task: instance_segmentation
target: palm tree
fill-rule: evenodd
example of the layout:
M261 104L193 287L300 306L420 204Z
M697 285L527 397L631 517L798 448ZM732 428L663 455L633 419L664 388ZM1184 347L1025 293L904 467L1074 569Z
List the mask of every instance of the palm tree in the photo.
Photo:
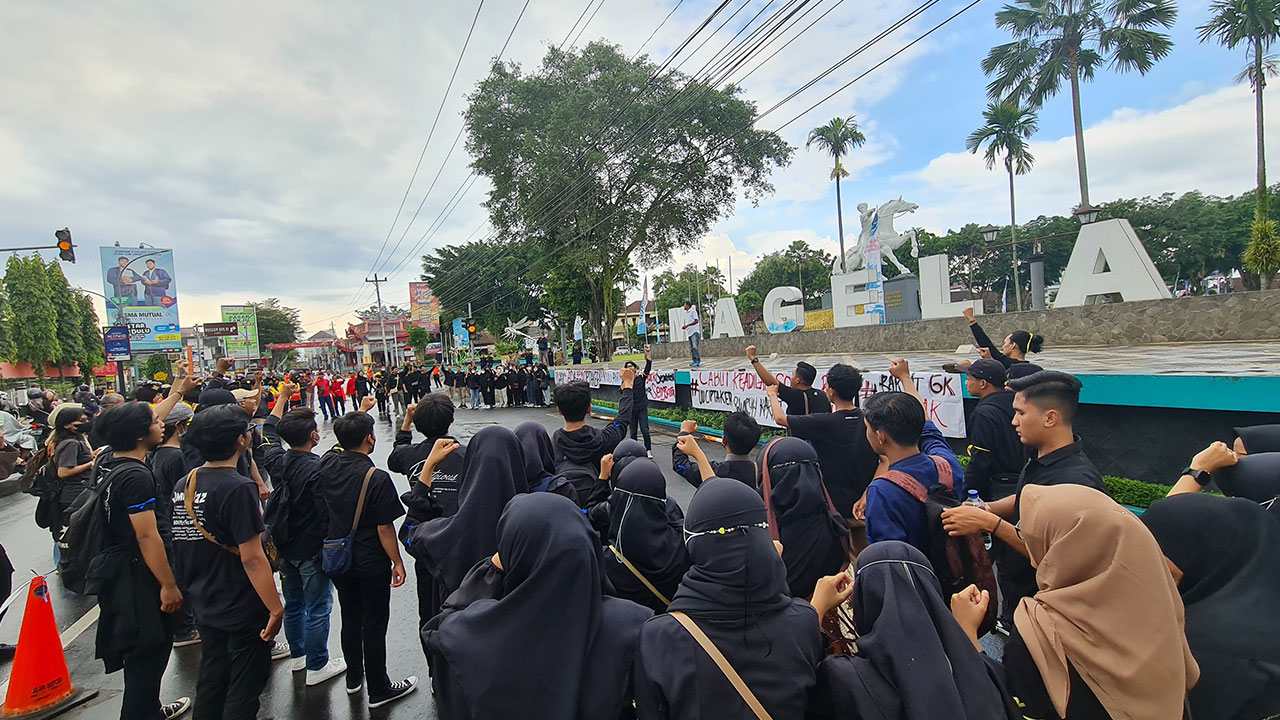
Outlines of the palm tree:
M1132 70L1144 74L1171 51L1171 38L1155 29L1171 27L1177 15L1175 0L1117 0L1108 5L1096 0L1017 0L996 13L996 25L1010 31L1015 41L993 47L982 63L983 72L993 77L987 88L989 97L996 101L1011 99L1036 109L1060 91L1063 79L1070 82L1081 204L1088 205L1088 188L1079 82L1091 80L1104 62L1120 72Z
M844 118L836 117L826 124L812 130L807 138L806 149L816 144L822 150L831 155L834 160L834 167L830 177L836 181L837 199L837 213L841 268L845 271L844 256L844 239L841 202L840 179L848 175L840 162L841 157L851 150L864 144L866 140L858 125L854 115Z
M1242 43L1246 44L1248 64L1237 80L1248 79L1255 95L1257 162L1257 206L1264 219L1268 213L1268 192L1266 182L1264 142L1263 92L1267 77L1275 77L1277 70L1275 59L1266 54L1270 46L1280 35L1280 8L1274 1L1254 0L1215 0L1211 6L1212 18L1197 29L1201 42L1215 40L1229 49L1234 49Z
M983 115L986 124L970 134L966 141L966 149L975 154L986 143L985 160L988 170L995 167L998 162L1002 162L1008 174L1009 180L1011 233L1016 307L1019 311L1023 310L1019 283L1016 238L1016 220L1014 190L1014 175L1029 174L1035 160L1025 142L1037 131L1038 123L1035 111L1020 106L1011 100L999 103L990 103Z

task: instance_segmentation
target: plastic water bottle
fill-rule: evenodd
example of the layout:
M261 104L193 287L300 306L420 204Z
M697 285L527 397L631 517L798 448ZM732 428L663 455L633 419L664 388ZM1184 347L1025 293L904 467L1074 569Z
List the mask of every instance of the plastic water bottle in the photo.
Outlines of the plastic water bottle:
M963 503L965 505L976 507L983 510L989 510L988 506L979 496L976 490L970 489ZM992 539L991 534L983 531L982 536L985 549L990 550L992 546Z

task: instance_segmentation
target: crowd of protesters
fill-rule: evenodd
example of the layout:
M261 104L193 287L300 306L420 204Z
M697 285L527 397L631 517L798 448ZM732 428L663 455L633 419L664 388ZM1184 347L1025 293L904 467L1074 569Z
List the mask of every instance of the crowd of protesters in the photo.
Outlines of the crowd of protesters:
M800 362L787 385L763 368L751 346L746 356L766 385L773 422L787 433L761 446L761 424L742 411L725 418L722 462L708 459L697 424L687 420L671 448L671 468L697 489L686 508L669 496L663 468L653 459L644 380L653 363L623 365L617 415L602 425L589 423L592 390L582 382L556 383L541 357L427 368L416 365L351 376L312 372L235 377L226 364L207 378L179 373L171 388L139 389L131 402L104 395L91 413L82 401L40 408L52 430L46 455L60 489L46 510L56 541L71 506L87 487L103 488L111 543L127 561L100 593L98 652L109 670L124 669L123 718L175 718L194 704L187 697L162 704L159 691L171 644L202 644L195 718L254 719L273 659L284 660L313 687L339 677L373 709L413 694L419 678L389 675L390 597L413 570L419 636L438 718L955 718L1263 720L1280 713L1280 580L1280 426L1246 428L1196 454L1169 494L1140 517L1114 501L1074 428L1082 387L1078 378L1026 362L1045 340L1029 331L1012 332L998 348L969 317L982 357L956 366L976 404L968 422L968 461L963 462L928 418L904 358L888 368L902 389L864 396L860 370L836 363L819 383L814 366ZM549 435L540 422L486 426L462 443L452 432L456 410L553 405L564 425ZM378 418L400 421L385 471L375 465ZM1233 476L1231 498L1200 492L1216 475ZM327 646L336 591L341 657ZM320 448L324 421L337 444Z

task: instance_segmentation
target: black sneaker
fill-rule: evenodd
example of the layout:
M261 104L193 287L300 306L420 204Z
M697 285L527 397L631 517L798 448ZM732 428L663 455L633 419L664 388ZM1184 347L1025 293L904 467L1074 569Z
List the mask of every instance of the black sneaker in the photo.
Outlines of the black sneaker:
M410 676L404 680L391 683L388 694L376 699L370 696L368 706L372 709L377 708L395 701L412 693L416 688L418 680L416 676Z
M176 701L164 705L160 708L164 719L169 720L182 716L192 707L192 700L188 697L183 697Z

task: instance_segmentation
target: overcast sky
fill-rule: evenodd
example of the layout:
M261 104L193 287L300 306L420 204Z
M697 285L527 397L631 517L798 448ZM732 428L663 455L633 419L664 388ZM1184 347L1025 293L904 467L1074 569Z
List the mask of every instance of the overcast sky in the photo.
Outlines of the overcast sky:
M69 225L78 245L79 264L66 268L73 284L102 292L97 246L116 243L174 248L182 324L217 320L217 306L274 296L301 309L307 333L350 320L350 310L372 304L368 273L390 274L383 301L404 305L423 250L464 241L484 225L485 180L473 184L435 232L428 232L471 172L461 147L446 161L468 94L505 42L525 0L485 0L451 92L444 92L476 11L476 2L323 2L300 0L153 3L100 1L3 4L0 15L0 198L0 246L52 243L52 230ZM797 150L793 164L773 176L778 191L755 209L745 204L710 229L700 249L674 262L718 262L740 279L760 255L799 239L835 251L835 205L828 158L802 148L807 131L835 116L856 114L869 141L845 163L852 175L843 185L847 231L856 235L858 201L878 204L899 195L921 206L908 223L939 232L971 222L1008 222L1006 180L963 149L964 137L981 123L985 81L978 64L990 46L1008 40L992 23L998 2L987 0L783 130ZM1244 55L1195 41L1195 27L1207 17L1207 1L1180 2L1173 54L1145 77L1104 72L1083 91L1092 201L1199 189L1224 196L1250 189L1254 171L1252 100L1247 87L1233 82ZM744 81L745 96L765 109L915 7L901 0L856 3L824 0L805 22L834 7L828 16ZM1019 218L1068 213L1077 200L1069 98L1062 95L1041 109L1034 173L1018 179ZM675 0L594 0L577 44L603 38L635 53L675 6ZM760 123L772 130L955 12L963 4L942 2ZM564 41L587 0L531 0L504 56L532 69L549 46ZM709 0L686 0L643 49L663 59L716 5ZM767 2L755 0L684 66L696 69ZM443 96L444 110L400 217L395 214Z

